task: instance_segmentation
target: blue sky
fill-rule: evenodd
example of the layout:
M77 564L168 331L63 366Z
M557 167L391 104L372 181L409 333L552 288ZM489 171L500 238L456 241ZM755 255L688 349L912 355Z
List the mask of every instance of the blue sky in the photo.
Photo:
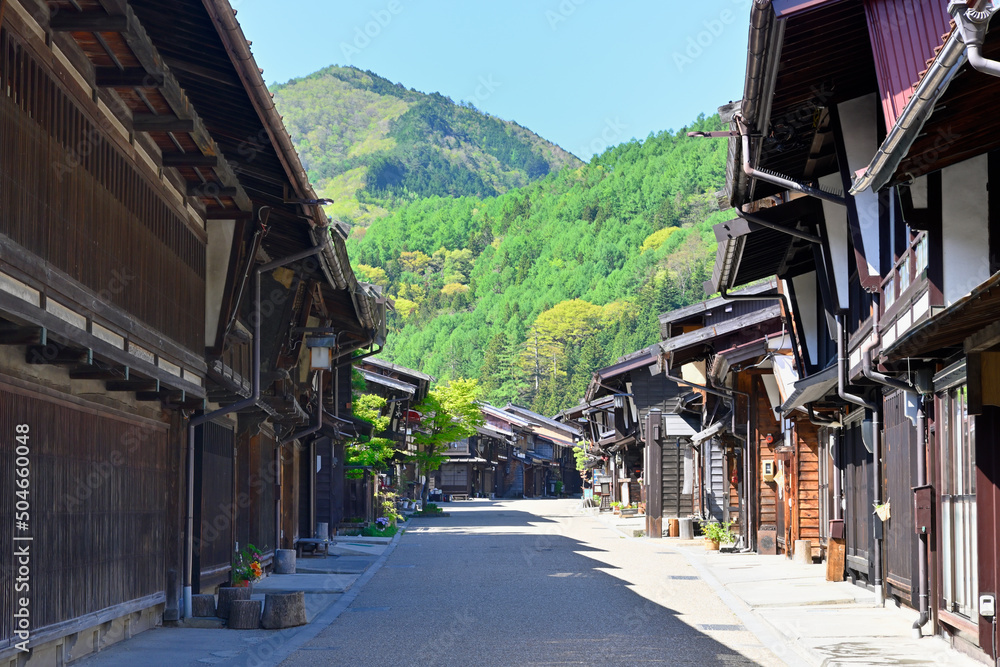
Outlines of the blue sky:
M466 100L492 115L515 121L586 160L605 147L665 129L679 129L702 112L708 113L742 94L750 0L618 0L246 0L232 0L268 84L308 74L330 64L353 65L424 92L439 92L457 101Z

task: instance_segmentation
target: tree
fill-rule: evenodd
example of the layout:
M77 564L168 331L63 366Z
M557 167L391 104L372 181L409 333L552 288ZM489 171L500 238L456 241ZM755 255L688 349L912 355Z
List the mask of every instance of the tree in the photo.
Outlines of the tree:
M413 435L417 451L410 458L417 466L417 473L427 478L430 473L438 469L445 460L449 444L476 434L476 427L484 422L477 402L480 392L477 380L457 379L432 389L426 398L413 408L421 414L420 426ZM429 488L425 480L421 493L422 501L426 505Z
M373 437L363 436L347 441L345 449L346 466L381 467L395 452L394 442L390 439L376 436L388 429L391 418L387 415L382 415L382 410L388 404L385 398L372 394L361 394L352 399L352 411L354 416L372 425ZM349 477L359 477L359 470L348 471Z

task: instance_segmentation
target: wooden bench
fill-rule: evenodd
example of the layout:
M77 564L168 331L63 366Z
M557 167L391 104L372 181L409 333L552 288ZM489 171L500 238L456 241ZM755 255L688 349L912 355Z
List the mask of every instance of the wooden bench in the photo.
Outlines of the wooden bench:
M450 501L468 500L468 494L449 494Z
M329 541L316 538L299 538L295 545L297 558L302 558L304 547L309 547L308 551L314 555L319 555L321 548L323 557L328 556L328 551Z

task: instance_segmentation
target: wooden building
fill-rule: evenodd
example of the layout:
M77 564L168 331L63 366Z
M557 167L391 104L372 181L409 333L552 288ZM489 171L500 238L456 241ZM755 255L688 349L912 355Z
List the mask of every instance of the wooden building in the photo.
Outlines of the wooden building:
M5 0L0 17L0 418L8 432L26 436L17 451L9 438L0 445L0 471L12 480L17 456L30 456L30 521L22 532L33 539L30 637L19 636L9 614L0 621L0 660L30 650L26 664L60 664L181 614L181 593L208 590L226 581L236 546L252 542L267 550L294 542L298 528L300 450L290 444L318 430L321 398L332 393L327 372L311 373L301 328L326 327L342 333L329 354L339 358L383 340L384 303L352 275L342 238L331 233L227 1L160 3L142 1L49 2ZM0 581L0 606L13 610L13 580ZM14 535L14 504L0 504L0 522ZM10 570L10 552L0 556L0 568Z
M596 371L578 413L587 421L585 436L596 445L594 463L601 459L607 461L602 471L610 477L614 501L644 502L647 516L647 534L658 537L663 534L664 519L692 516L696 510L693 502L695 467L689 439L698 431L701 399L662 373L658 345L625 356L611 366Z
M988 25L993 8L979 3L911 3L904 0L872 0L861 3L829 1L757 2L751 10L750 47L743 101L723 110L731 119L727 194L739 218L716 228L719 250L710 293L776 275L788 300L800 379L781 407L782 416L805 407L817 425L818 443L828 442L833 461L830 497L831 532L844 532L847 574L854 580L915 609L914 629L942 634L958 647L995 660L998 641L995 618L980 601L996 596L998 576L997 528L998 500L994 387L1000 370L992 361L999 338L995 337L1000 238L995 229L996 194L991 185L1000 138L991 128L998 122L982 103L1000 90L995 71L1000 39Z

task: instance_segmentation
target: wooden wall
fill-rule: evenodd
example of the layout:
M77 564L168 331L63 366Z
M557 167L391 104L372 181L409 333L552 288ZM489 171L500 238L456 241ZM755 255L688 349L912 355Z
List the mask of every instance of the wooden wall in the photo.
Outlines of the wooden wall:
M758 375L752 375L751 410L751 430L758 453L756 471L758 485L757 500L757 526L751 527L754 531L764 525L776 526L778 522L777 512L779 508L777 496L777 484L773 482L765 482L762 478L762 461L777 460L775 449L781 440L780 426L774 416L762 381ZM769 445L766 439L770 434L775 440Z
M192 351L201 352L204 347L205 286L205 234L194 232L159 193L162 187L141 173L120 136L114 138L94 121L15 36L5 30L0 35L0 48L3 52L0 88L10 94L0 95L0 233L98 294L99 300L113 304ZM35 279L45 282L47 266L33 269Z
M193 578L193 586L196 592L225 582L228 578L233 555L236 508L234 501L234 452L235 438L232 426L219 423L209 422L196 430L195 497L201 500L196 506L194 519L196 531Z
M871 476L872 454L868 452L863 443L860 422L851 421L846 424L843 445L843 453L837 465L844 470L844 492L846 504L844 512L847 553L847 567L853 578L861 577L870 583L874 582L874 571L869 557L873 552L874 534L872 524L872 515L873 502Z
M884 527L883 551L885 555L887 592L912 608L919 603L916 584L918 548L919 541L914 530L912 486L916 486L916 427L905 417L905 394L900 391L896 391L884 398L883 485L883 502L890 501L891 517Z
M674 437L666 437L663 442L661 451L662 465L662 516L666 518L691 516L694 511L692 493L683 494L684 468L684 450L690 446L686 441L679 441Z
M9 573L14 567L10 536L20 534L32 535L31 600L33 636L38 636L44 629L92 613L142 599L150 600L148 607L164 599L168 493L172 464L167 425L99 408L68 397L64 399L23 388L18 382L0 382L0 467L5 492L0 498L0 528L7 537L8 548L0 550L0 572ZM28 532L15 532L13 481L15 461L15 426L27 424L31 483L28 496L30 519ZM0 578L0 609L14 610L14 579L7 576ZM0 615L0 649L10 644L13 629L9 612Z
M805 419L796 419L795 424L796 454L797 463L796 470L796 508L792 539L807 539L811 541L812 553L815 557L822 555L820 540L819 477L819 460L818 427Z

